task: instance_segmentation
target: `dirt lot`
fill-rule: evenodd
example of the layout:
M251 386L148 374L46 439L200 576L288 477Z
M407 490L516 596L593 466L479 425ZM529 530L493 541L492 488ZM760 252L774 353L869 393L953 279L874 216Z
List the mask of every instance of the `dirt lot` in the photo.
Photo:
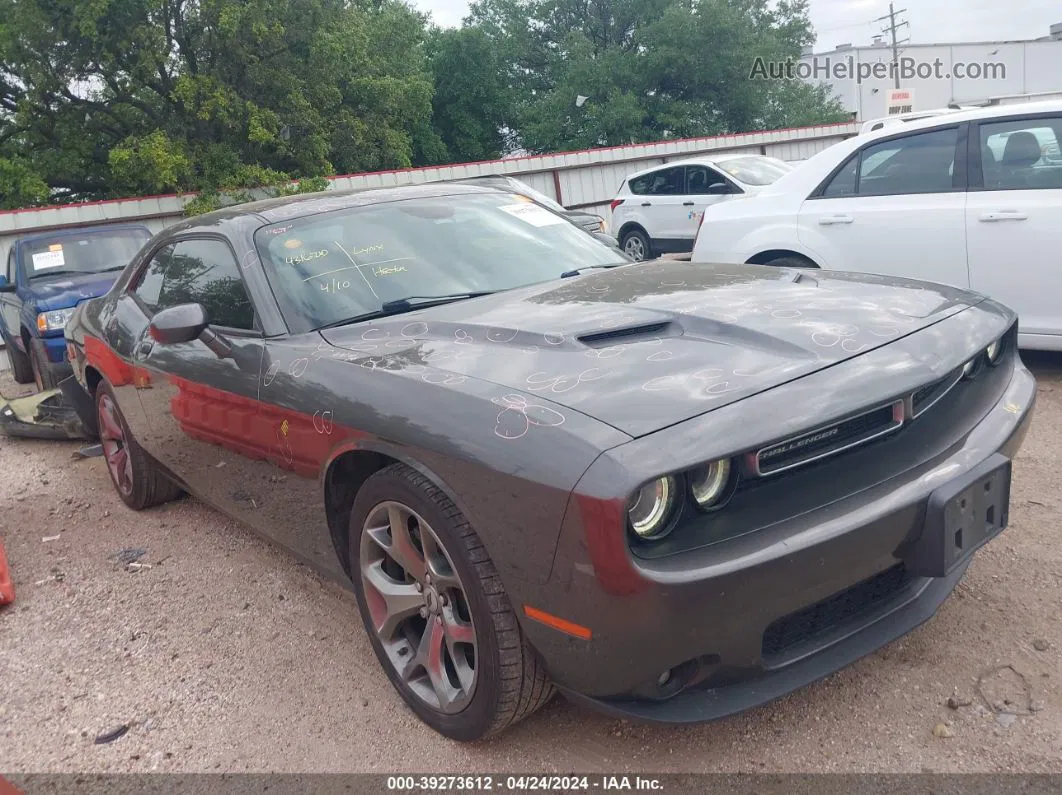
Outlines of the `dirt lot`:
M818 684L763 708L713 724L678 729L636 725L579 710L558 698L537 715L489 744L461 745L444 740L413 719L379 670L348 593L322 580L248 531L189 498L139 515L126 509L114 494L101 458L75 460L78 443L0 439L0 530L14 574L18 602L0 610L0 772L142 771L695 772L720 771L1062 771L1062 396L1062 356L1028 356L1040 380L1038 414L1016 467L1010 530L979 553L967 576L937 616L920 630ZM125 724L130 730L111 744L94 744L96 736ZM139 568L125 565L119 552L143 549Z

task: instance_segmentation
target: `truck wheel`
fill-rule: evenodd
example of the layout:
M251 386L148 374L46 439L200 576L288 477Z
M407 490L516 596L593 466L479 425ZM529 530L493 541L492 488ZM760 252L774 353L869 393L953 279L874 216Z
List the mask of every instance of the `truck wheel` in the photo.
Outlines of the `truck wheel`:
M7 345L7 353L15 381L20 384L27 384L34 381L34 377L30 360L26 354L18 350L12 342Z
M57 380L44 349L44 344L36 340L29 340L29 346L30 360L32 372L32 378L35 382L39 391L47 391L57 387Z

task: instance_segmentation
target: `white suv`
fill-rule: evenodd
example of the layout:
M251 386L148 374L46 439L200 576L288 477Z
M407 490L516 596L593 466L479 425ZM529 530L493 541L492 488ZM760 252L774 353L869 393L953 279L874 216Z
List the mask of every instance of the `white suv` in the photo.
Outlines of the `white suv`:
M662 253L691 251L701 217L707 206L757 192L792 170L792 166L782 160L755 154L735 154L676 161L632 174L625 179L615 199L611 202L612 226L623 250L635 260L649 259Z
M911 277L971 289L1006 304L1019 314L1021 347L1062 351L1062 268L1059 264L1059 231L1062 227L1062 159L1058 156L1062 133L1062 100L955 112L853 137L819 153L751 199L712 208L705 214L691 258L694 262L751 263L811 267Z

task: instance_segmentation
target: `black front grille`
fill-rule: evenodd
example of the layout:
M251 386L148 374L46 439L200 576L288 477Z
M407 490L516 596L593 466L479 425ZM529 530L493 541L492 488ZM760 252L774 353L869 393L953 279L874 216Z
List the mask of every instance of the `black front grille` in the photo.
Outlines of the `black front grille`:
M873 577L801 610L779 619L770 625L763 635L762 655L765 661L782 655L790 649L828 634L846 624L854 623L870 614L893 599L914 579L901 563Z
M757 455L758 472L765 475L784 470L874 438L900 426L901 421L897 420L894 411L894 406L890 404L822 429L802 435L762 449Z
M912 397L912 415L916 417L934 404L952 389L961 377L961 368L944 378L923 387L915 392Z

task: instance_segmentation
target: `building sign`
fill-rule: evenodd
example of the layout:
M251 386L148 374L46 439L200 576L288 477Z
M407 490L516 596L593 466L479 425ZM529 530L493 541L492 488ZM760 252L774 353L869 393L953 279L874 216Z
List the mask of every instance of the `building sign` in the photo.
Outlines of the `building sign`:
M909 113L913 111L913 89L889 89L886 100L887 104L887 115L894 115L898 114Z

